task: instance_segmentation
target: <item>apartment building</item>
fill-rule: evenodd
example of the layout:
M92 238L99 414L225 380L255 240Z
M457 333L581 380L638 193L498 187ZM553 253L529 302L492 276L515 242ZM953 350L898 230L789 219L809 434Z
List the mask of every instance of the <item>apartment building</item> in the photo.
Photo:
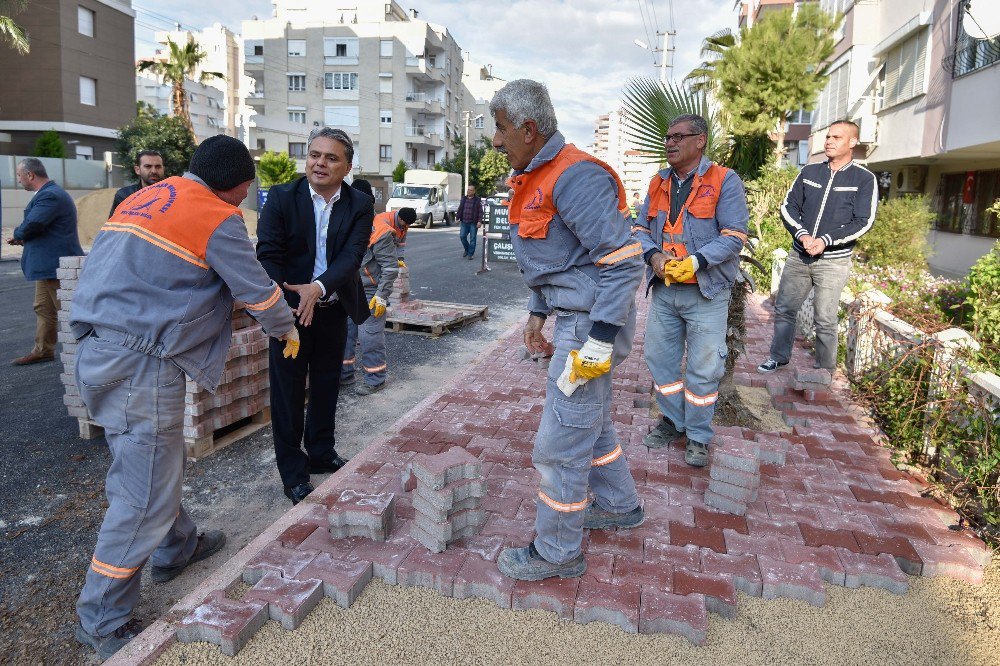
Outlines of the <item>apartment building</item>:
M212 134L224 133L230 136L238 136L240 123L242 62L240 54L240 42L236 34L220 23L215 23L211 26L196 32L186 30L160 31L155 34L156 41L166 46L168 38L179 45L194 40L206 55L197 73L200 77L201 72L217 72L223 75L223 79L213 78L202 84L192 81L191 91L200 96L199 86L206 85L219 91L222 95L218 97L209 91L203 91L205 97L212 99L212 104L208 105L206 118L213 118L217 115L213 110L219 108L223 111L221 122L216 125L208 123L207 127L214 127ZM200 142L203 138L196 123L196 134ZM157 57L165 55L163 50L157 50ZM218 99L222 106L216 107L214 103ZM192 108L196 102L192 99Z
M406 12L394 1L374 3L360 0L325 6L306 0L276 0L274 18L242 22L244 71L254 84L244 97L253 110L249 140L251 150L287 150L303 170L308 133L315 127L327 125L345 129L355 142L354 175L388 176L401 159L414 168L429 168L453 154L452 137L462 133L462 111L464 107L463 62L459 48L447 28L421 19L416 11Z
M626 133L627 115L623 108L602 115L595 121L594 140L589 148L594 156L604 161L615 170L621 179L628 196L628 204L632 202L634 195L638 193L641 201L645 196L650 180L659 168L659 162L650 159L649 155L639 150L637 145Z
M84 159L103 159L104 152L114 150L116 130L135 116L134 11L129 0L34 0L26 10L14 18L27 32L31 41L30 54L20 56L3 43L0 48L0 154L31 155L37 137L45 130L56 130L66 145L68 156Z
M831 67L831 80L821 94L814 120L811 148L813 160L822 160L822 140L831 121L847 117L861 125L862 143L855 156L880 176L882 195L891 197L912 194L928 195L937 217L930 239L934 251L930 268L944 275L961 276L1000 236L1000 220L986 210L1000 195L1000 124L996 122L1000 99L1000 38L982 34L966 12L962 0L823 0L824 4L847 14Z
M224 92L204 83L186 79L184 87L189 101L189 111L196 139L199 143L211 136L226 132L226 110L224 104ZM163 83L158 79L147 76L136 76L136 94L138 101L147 103L162 115L173 115L172 96L172 86Z

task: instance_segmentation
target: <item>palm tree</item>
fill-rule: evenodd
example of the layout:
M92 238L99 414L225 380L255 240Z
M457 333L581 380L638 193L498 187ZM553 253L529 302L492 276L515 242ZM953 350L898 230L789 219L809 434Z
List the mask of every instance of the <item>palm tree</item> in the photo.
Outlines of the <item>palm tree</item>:
M21 27L13 21L11 17L27 8L27 0L0 0L0 42L4 42L16 51L23 55L28 53L30 49L29 38Z
M168 38L167 42L170 52L169 57L165 60L140 60L137 65L137 72L151 72L159 76L164 84L170 84L172 88L172 100L173 114L181 118L194 135L190 114L188 95L185 90L184 85L186 79L194 79L200 64L207 55L194 40L190 40L182 46L177 44ZM223 73L203 71L196 79L202 83L212 79L225 79Z
M723 29L711 35L703 40L700 56L705 60L685 77L684 81L689 82L693 92L707 94L712 94L717 90L717 83L714 74L717 62L728 49L736 45L737 39L735 34L729 29Z

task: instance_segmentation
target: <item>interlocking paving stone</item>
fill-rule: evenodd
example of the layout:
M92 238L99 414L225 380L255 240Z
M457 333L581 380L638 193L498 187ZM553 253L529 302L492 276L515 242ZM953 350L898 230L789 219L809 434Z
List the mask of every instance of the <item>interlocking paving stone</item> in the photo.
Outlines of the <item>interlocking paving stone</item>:
M268 619L268 604L261 602L247 602L236 601L226 598L224 591L218 590L209 595L204 602L177 623L176 630L177 639L184 643L202 641L218 644L223 654L232 657L238 653Z
M501 576L494 561L503 547L520 547L532 541L539 475L531 466L532 441L543 409L546 368L514 357L515 345L494 347L454 385L412 414L399 435L389 435L365 449L358 464L333 476L322 500L246 563L243 579L257 585L265 576L275 590L313 579L346 608L373 575L395 584L424 586L460 598L483 597L516 610L545 609L571 620L612 622L631 632L681 634L698 645L706 641L708 609L731 617L736 612L736 590L766 598L791 597L819 606L825 602L824 582L848 587L877 586L901 594L909 587L906 572L954 577L978 584L991 553L969 530L953 530L958 515L925 494L928 485L892 467L890 452L860 419L839 379L829 389L788 387L789 377L759 377L749 353L738 360L735 377L745 385L765 387L786 415L810 421L788 433L757 433L748 429L719 427L711 466L697 470L683 463L683 446L648 451L640 439L657 421L648 417L650 377L642 357L642 324L632 355L615 371L613 416L646 512L646 523L634 530L587 531L582 545L589 569L581 579L553 579L537 582L512 581ZM217 624L175 622L179 633L194 641L213 637L234 654L266 617L269 605L231 601L219 590L200 607L203 619L219 613ZM347 490L369 495L392 494L396 528L384 531L385 542L331 535L329 514ZM483 510L486 521L479 533L443 545L443 553L430 553L411 536L411 529L469 510ZM756 499L738 503L742 517L713 509L713 482L756 488ZM770 308L748 303L748 334L764 340L771 335ZM806 368L813 360L797 344L792 366ZM378 531L373 512L351 518Z
M243 596L243 603L267 603L269 618L278 621L284 629L293 630L299 626L306 616L319 602L323 595L323 583L319 580L308 578L308 574L301 580L283 578L273 572L268 572Z
M335 501L328 506L330 533L333 538L342 538L354 536L365 537L377 541L385 541L392 528L393 522L395 496L392 492L370 493L348 489L341 492Z

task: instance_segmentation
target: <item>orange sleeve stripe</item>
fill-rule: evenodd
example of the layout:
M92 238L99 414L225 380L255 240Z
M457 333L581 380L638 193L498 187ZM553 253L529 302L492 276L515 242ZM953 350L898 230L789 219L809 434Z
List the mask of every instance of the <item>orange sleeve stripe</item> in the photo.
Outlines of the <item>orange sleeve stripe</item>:
M102 229L105 231L111 231L129 233L187 262L204 269L210 268L208 264L183 248L144 229L133 225L108 224Z
M621 446L617 445L614 451L593 460L592 465L595 466L603 466L608 464L619 458L623 453Z
M640 243L636 242L621 248L609 254L598 260L597 264L602 265L611 265L621 261L638 255L642 252Z
M575 503L564 503L558 502L550 498L543 492L539 490L538 496L546 505L558 512L571 512L582 511L589 505L589 501L587 500Z
M721 235L726 236L731 236L739 238L743 243L747 243L747 234L733 230L724 229L721 231Z
M276 286L275 290L269 298L262 302L254 304L247 304L246 307L252 310L259 311L266 310L277 302L281 298L282 294L280 287Z

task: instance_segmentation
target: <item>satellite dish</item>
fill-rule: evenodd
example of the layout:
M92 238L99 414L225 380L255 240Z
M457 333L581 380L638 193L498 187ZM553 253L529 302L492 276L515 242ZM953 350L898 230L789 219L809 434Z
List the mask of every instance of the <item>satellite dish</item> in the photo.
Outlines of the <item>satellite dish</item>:
M971 37L988 39L1000 34L1000 3L995 0L968 0L966 9L970 19L963 22L964 29Z

